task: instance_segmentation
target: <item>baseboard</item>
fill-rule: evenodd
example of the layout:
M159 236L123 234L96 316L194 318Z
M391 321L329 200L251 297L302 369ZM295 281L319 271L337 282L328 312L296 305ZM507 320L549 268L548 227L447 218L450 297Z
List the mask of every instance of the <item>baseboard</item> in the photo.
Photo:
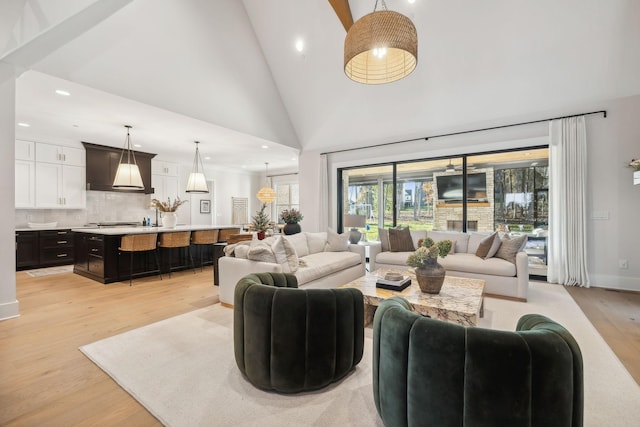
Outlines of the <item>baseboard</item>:
M590 286L595 287L619 290L632 291L640 291L640 278L636 277L627 277L611 275L590 274Z
M231 304L225 303L224 302L220 302L221 306L228 308L234 309L233 308L235 307Z
M20 315L19 310L19 304L18 300L12 301L14 302L0 304L0 320L4 320L17 317Z

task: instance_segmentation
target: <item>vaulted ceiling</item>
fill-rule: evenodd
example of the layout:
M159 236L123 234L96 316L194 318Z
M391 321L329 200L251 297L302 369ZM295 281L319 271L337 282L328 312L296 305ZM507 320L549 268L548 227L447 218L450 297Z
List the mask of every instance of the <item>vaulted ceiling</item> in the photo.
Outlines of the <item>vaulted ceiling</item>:
M387 6L412 18L419 35L418 68L408 77L398 82L374 87L351 82L342 72L345 29L327 0L173 0L118 0L118 6L105 13L106 0L25 0L1 5L0 47L0 60L45 74L44 79L59 78L90 89L100 102L80 108L88 113L86 125L54 132L69 132L69 138L85 138L83 133L103 144L113 133L113 146L121 145L124 135L120 129L125 119L141 130L134 137L162 149L170 157L192 154L192 140L201 139L203 153L209 148L213 164L237 165L243 161L257 168L270 154L281 168L291 167L291 158L299 150L322 150L379 143L490 124L507 122L551 111L569 110L601 100L640 94L640 2L629 0L543 0L532 2L505 0L414 1L387 0ZM354 20L372 11L375 1L350 0ZM23 99L19 81L17 112L27 114L34 100ZM58 106L49 121L72 127L71 118L62 120L62 106ZM69 19L90 8L102 19ZM301 53L293 47L299 37L306 45ZM65 37L70 39L54 49L46 47ZM268 155L258 147L272 144ZM31 41L53 42L40 47ZM99 104L115 105L102 111ZM238 148L239 158L229 155ZM36 132L33 128L16 132Z

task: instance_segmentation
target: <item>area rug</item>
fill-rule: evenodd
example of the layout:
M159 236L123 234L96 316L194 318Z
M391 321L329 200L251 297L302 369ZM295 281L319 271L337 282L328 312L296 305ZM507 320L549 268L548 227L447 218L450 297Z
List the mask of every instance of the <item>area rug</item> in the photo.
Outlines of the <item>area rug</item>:
M47 268L37 269L26 271L27 274L32 277L39 277L51 275L58 274L73 272L73 265L66 265L68 266L53 267Z
M371 328L366 329L365 353L362 361L352 373L341 381L321 391L291 396L260 391L243 379L235 365L232 342L232 309L216 305L159 322L81 347L81 351L107 373L164 424L172 427L187 426L381 426L373 400L371 381ZM583 352L585 367L585 426L636 426L640 415L640 389L564 288L539 282L531 282L529 303L522 303L491 298L485 299L485 315L479 326L513 331L518 318L524 313L539 313L547 315L567 327L576 338Z

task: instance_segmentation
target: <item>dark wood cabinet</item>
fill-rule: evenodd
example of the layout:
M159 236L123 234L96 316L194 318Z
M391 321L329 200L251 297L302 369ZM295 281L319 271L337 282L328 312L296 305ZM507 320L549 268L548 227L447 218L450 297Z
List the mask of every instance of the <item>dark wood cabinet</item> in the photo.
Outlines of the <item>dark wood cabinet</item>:
M21 270L54 266L59 265L70 264L74 262L74 242L73 233L68 229L64 230L19 231L15 233L16 237L16 270Z
M85 233L76 233L75 238L76 258L74 266L74 272L101 282L105 284L105 236L97 234Z
M87 190L107 191L113 191L112 186L120 159L122 151L121 149L83 142L86 152L86 178ZM144 194L150 194L154 192L151 186L151 160L156 154L134 151L135 158L145 187ZM117 190L120 192L124 190Z
M74 259L74 245L73 232L69 230L48 230L46 231L40 231L40 266L53 266L73 263Z
M21 231L15 233L16 243L16 270L21 270L33 268L38 268L40 263L39 258L40 249L39 248L39 231Z

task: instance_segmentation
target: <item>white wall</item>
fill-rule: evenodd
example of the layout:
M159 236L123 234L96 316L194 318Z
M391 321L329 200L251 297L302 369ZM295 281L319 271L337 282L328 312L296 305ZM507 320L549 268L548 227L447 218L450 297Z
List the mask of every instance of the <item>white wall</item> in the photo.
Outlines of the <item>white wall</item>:
M589 159L587 211L590 217L596 212L608 212L609 220L590 220L588 226L588 268L592 286L622 289L640 290L640 252L637 247L640 240L640 226L636 217L640 211L640 186L632 186L632 170L624 166L632 159L640 157L640 95L574 107L570 110L549 111L519 118L521 122L569 114L605 109L609 112L606 119L599 115L587 116L588 153ZM336 185L337 169L343 167L479 152L544 144L548 144L548 125L544 123L453 137L439 138L383 147L332 154L328 156L329 176L329 203L318 198L320 183L320 151L302 152L300 159L300 176L301 209L305 214L305 230L319 229L321 211L329 209L329 226L335 226L337 222L336 204L337 196ZM618 259L628 259L629 270L618 269ZM481 125L473 125L467 129L486 127ZM505 118L504 124L516 122Z
M15 246L9 243L15 241L15 232L13 220L14 213L15 173L15 115L14 111L15 95L15 80L13 76L13 68L0 61L0 164L0 192L5 200L0 205L0 239L3 243L0 247L0 319L5 319L19 315L19 304L16 297L15 264Z

